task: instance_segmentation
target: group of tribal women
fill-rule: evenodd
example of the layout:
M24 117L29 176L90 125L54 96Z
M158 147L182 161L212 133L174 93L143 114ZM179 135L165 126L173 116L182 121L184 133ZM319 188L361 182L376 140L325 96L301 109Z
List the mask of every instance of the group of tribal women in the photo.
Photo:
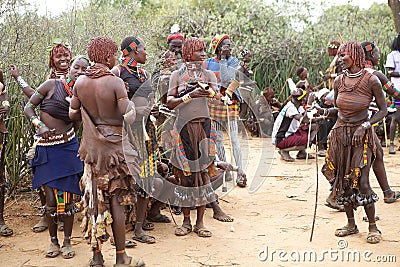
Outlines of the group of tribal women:
M33 174L32 187L41 191L41 198L45 216L33 230L42 231L48 227L51 241L46 257L56 257L61 254L66 260L75 256L71 243L74 214L80 210L74 202L74 195L83 195L82 200L84 211L88 217L84 218L86 234L90 238L93 251L91 266L103 266L104 262L101 252L101 243L108 238L106 226L111 223L116 247L116 266L128 266L132 260L125 254L125 227L120 227L121 221L125 224L125 216L118 207L127 203L136 205L134 239L146 243L155 243L154 238L142 232L146 227L146 211L150 195L158 195L163 183L157 175L157 142L155 128L149 117L150 113L154 114L154 93L147 72L136 65L146 63L146 44L139 38L131 36L124 39L121 44L122 64L112 68L115 64L116 49L112 40L100 37L93 38L89 44L88 53L92 66L86 56L79 56L71 60L69 48L62 44L56 44L51 51L49 67L53 70L47 80L35 90L30 87L20 75L17 66L11 64L11 72L26 96L30 98L24 110L27 117L36 130L34 145L35 151L31 164ZM187 77L195 83L190 85L192 90L188 92L185 84L190 82L182 82L180 72L176 70L172 84L177 83L168 94L167 105L173 109L177 108L177 121L184 130L177 139L183 141L186 152L186 162L182 162L182 155L178 156L182 150L172 153L181 169L174 167L174 171L178 176L176 183L185 186L199 188L198 190L181 190L187 202L183 208L184 218L183 226L177 229L176 235L186 235L192 231L190 220L190 207L197 206L197 220L193 230L200 237L211 237L211 232L204 227L203 217L206 202L214 202L216 216L226 215L222 220L229 221L233 220L219 209L210 182L210 176L215 176L217 172L214 163L215 143L206 104L210 94L214 97L216 88L216 78L213 72L203 70L202 63L205 58L205 43L197 38L190 38L185 42L182 55L185 62L192 62L189 69L183 64ZM89 83L106 76L120 77L125 84L127 94L116 99L117 104L131 100L135 107L125 113L120 111L124 119L130 117L129 126L122 131L111 125L106 127L107 119L102 123L95 120L95 130L105 138L114 138L119 141L126 130L129 139L135 142L133 146L136 162L130 163L139 169L135 181L124 178L129 172L126 167L121 167L121 154L107 155L114 150L107 149L107 142L101 147L92 148L85 138L89 130L88 114L94 116L105 113L99 110L84 111L83 106L88 105L81 90L77 90L85 86L85 78L74 88L75 83L82 74L90 78ZM83 119L83 140L80 148L75 134L79 128ZM63 223L64 239L61 247L57 235L57 227ZM88 162L104 166L108 175L102 177L102 169L93 168ZM1 220L2 231L11 236L12 230ZM128 195L120 193L123 188L129 189L133 185L130 201ZM231 165L220 162L219 169L234 169ZM151 215L157 220L166 218L156 211ZM2 111L6 112L8 102L4 100ZM204 84L212 89L204 92ZM193 110L201 113L191 113L190 118L186 118ZM137 261L138 266L144 265L142 261ZM207 152L200 158L204 148ZM187 163L189 163L189 176L187 172ZM86 163L84 168L81 159ZM35 113L39 108L39 116ZM108 87L107 82L102 86ZM102 161L108 162L105 166Z
M124 39L121 44L122 63L113 68L117 49L113 42L106 38L91 39L92 47L88 50L89 58L95 63L89 67L89 59L83 55L72 59L69 49L62 44L55 45L51 51L49 67L53 70L48 80L34 90L21 77L16 66L11 65L11 71L25 94L30 98L24 112L37 131L35 138L35 154L31 164L33 174L32 187L43 190L42 197L46 220L49 231L51 243L46 256L55 257L61 254L65 258L72 258L75 254L70 242L74 215L78 211L72 194L83 195L79 183L84 169L78 153L85 162L93 161L88 144L81 151L75 133L79 129L81 117L87 121L87 114L80 107L85 103L73 88L77 79L81 90L100 77L109 76L120 77L126 85L127 94L116 99L117 104L130 99L136 108L130 110L124 115L133 115L134 119L126 131L129 137L136 142L140 171L135 183L133 198L136 202L136 221L134 239L142 242L153 243L155 238L144 233L146 213L149 197L162 191L163 181L157 177L157 143L155 127L149 118L150 114L156 115L154 104L154 93L147 73L137 65L146 63L146 45L140 38L132 36ZM364 206L369 222L368 243L378 243L381 239L381 233L376 226L374 204L378 198L369 184L369 171L377 150L377 137L372 126L386 116L387 110L380 80L372 73L365 69L365 54L361 45L351 41L340 46L338 53L338 63L344 71L334 81L335 108L318 110L321 115L327 117L337 117L337 122L330 133L329 144L324 172L331 184L337 201L344 206L348 221L346 226L335 231L336 236L347 236L358 232L354 217L354 210L359 206ZM183 225L176 230L175 235L185 235L193 231L202 237L211 237L211 232L204 227L203 217L206 202L215 201L210 178L216 175L215 148L216 133L211 120L206 101L220 101L217 78L213 72L205 69L202 63L205 59L205 43L197 38L189 38L183 43L182 56L184 64L171 74L166 104L172 110L176 110L175 130L178 145L170 158L175 161L174 170L178 185L200 189L196 191L180 191L186 200L193 198L191 204L197 207L197 219L193 229L190 220L190 205L183 208L184 217ZM92 176L86 173L84 204L88 215L87 222L96 228L87 229L87 236L92 235L93 258L89 265L100 266L104 264L100 245L107 236L104 225L121 220L118 205L128 202L125 195L114 200L113 194L118 194L115 186L123 183L114 183L103 176L95 176L96 169L91 167ZM121 238L126 235L113 226L116 248L116 266L128 266L130 260L126 255ZM3 235L12 235L12 229L5 225L2 214L4 199L4 175L0 175L0 229ZM122 140L123 132L97 123L95 128L104 136ZM57 236L57 225L63 220L64 239L61 248ZM369 119L368 106L374 98L379 110ZM6 96L0 105L0 113L3 117L10 107ZM3 122L0 127L2 145L6 131ZM111 216L106 211L106 198L110 198ZM5 95L3 78L0 74L1 96ZM92 208L96 209L102 217L94 219ZM98 162L109 156L96 155ZM95 50L107 43L107 50ZM77 78L85 74L90 80ZM94 110L95 115L102 114L102 110ZM1 152L1 164L3 164L4 148ZM98 189L103 193L95 197ZM36 113L37 106L40 111L39 117ZM144 262L137 262L138 267ZM107 185L101 189L101 184Z

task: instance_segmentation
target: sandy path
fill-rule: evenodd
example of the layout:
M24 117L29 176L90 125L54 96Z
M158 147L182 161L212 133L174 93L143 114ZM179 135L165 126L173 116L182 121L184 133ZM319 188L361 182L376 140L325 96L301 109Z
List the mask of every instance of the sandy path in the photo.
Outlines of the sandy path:
M376 204L377 214L382 219L377 223L383 234L383 241L377 245L366 244L368 224L361 220L365 213L360 207L355 214L360 233L353 236L340 239L334 236L335 229L345 224L345 214L337 212L324 206L324 201L328 193L328 183L319 172L319 193L317 215L313 241L309 242L314 209L316 178L315 160L311 160L306 164L305 160L297 160L291 164L280 160L278 153L261 153L263 145L259 138L249 140L248 150L250 155L247 171L250 180L263 178L273 157L272 167L262 186L253 194L248 193L249 187L245 189L235 188L220 201L222 209L236 219L231 223L221 223L212 218L212 210L207 209L205 219L207 227L213 232L213 236L207 239L199 238L193 233L183 237L175 237L174 232L175 224L156 224L156 229L150 233L157 238L157 243L150 245L140 243L136 248L127 249L129 255L142 258L150 266L318 266L365 266L400 266L400 202L388 205L383 203L383 196L374 176L371 177L373 188L382 199ZM88 266L90 251L84 240L80 237L79 222L74 225L73 240L77 254L73 259L65 260L61 257L54 259L45 259L44 254L48 247L49 239L47 232L35 234L29 229L39 220L30 200L35 198L24 195L24 200L10 202L6 211L6 220L14 229L15 235L8 238L0 237L0 266ZM395 155L386 155L385 160L389 179L393 189L400 190L400 164L398 160L400 152ZM107 266L112 266L115 252L108 242L103 250ZM175 216L177 223L181 224L182 216ZM318 161L319 167L324 162L322 157ZM378 263L379 259L393 262ZM268 248L268 253L258 253ZM169 216L168 209L162 212ZM350 251L350 262L346 259ZM273 151L270 145L266 151ZM348 246L342 250L338 246ZM271 141L266 139L267 145ZM312 253L312 260L308 259Z

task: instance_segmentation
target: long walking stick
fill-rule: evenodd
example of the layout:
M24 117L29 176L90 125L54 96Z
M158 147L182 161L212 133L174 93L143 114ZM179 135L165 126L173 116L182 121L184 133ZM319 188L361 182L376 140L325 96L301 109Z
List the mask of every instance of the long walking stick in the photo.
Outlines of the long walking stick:
M311 231L310 242L312 242L312 241L314 230L315 225L317 208L318 196L318 190L319 178L318 161L318 155L315 157L316 161L316 188L315 203L314 210L313 221ZM318 123L316 126L316 140L318 140ZM318 146L316 146L316 151L317 153Z
M227 118L228 136L230 147L231 160L235 160L234 159L232 151L233 148L232 147L231 137L230 130L230 124L229 111L229 107L228 103L226 104ZM227 192L226 177L226 172L222 177L223 179L222 192Z
M290 78L296 66L297 62L298 61L294 61L294 62L291 68L287 77ZM288 79L286 79L281 89L280 90L278 97L279 98L283 92L285 87L286 87L287 82L288 84Z
M311 117L309 121L309 126L307 139L306 154L306 165L308 162L308 153L307 151L309 147L310 149L310 143L311 139L310 141L311 135L312 119Z
M171 207L171 205L169 199L167 201L167 205L171 216L175 225L178 226L178 224L177 224L172 212Z
M224 103L226 106L227 115L228 131L227 130L229 140L230 148L231 160L238 164L235 159L233 151L233 147L231 137L230 121L229 112L229 104L231 103L231 99L234 93L239 86L240 85L238 81L234 80L229 84L229 85L226 90ZM223 181L222 192L227 192L226 179L224 174L223 176Z
M311 113L312 115L310 119L309 120L309 126L307 140L307 146L306 144L307 151L310 146L311 148L310 143L312 140L310 140L311 138L312 118L313 120L314 113ZM306 165L308 162L308 153L306 153ZM315 101L314 101L311 106L311 109L313 109L315 105ZM317 144L317 140L316 143L316 147L318 147ZM307 112L306 115L304 116L307 116ZM315 138L317 138L316 136Z
M385 146L388 147L387 131L386 121L386 117L384 117L383 120L384 134L385 142Z

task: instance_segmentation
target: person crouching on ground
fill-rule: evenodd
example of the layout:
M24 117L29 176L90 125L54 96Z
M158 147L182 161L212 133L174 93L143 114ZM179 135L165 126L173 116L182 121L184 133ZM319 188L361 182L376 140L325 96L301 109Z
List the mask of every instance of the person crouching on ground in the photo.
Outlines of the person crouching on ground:
M296 158L299 159L306 159L307 155L306 150L307 144L314 139L315 133L315 127L313 124L310 138L308 138L308 130L309 122L302 105L304 98L308 92L300 88L294 89L291 94L292 98L281 110L275 121L272 134L272 142L279 150L279 152L283 160L290 162L295 160L290 156L289 151L299 151ZM309 160L315 157L311 155L308 155Z

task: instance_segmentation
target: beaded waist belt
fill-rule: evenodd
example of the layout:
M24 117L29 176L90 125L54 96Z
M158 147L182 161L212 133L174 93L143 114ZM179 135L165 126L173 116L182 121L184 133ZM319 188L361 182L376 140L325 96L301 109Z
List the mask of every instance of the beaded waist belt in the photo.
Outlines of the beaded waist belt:
M35 135L34 138L34 139L38 146L51 146L66 143L72 140L75 136L74 128L71 128L69 131L64 133L51 136L50 137L46 139L42 138L39 136Z

